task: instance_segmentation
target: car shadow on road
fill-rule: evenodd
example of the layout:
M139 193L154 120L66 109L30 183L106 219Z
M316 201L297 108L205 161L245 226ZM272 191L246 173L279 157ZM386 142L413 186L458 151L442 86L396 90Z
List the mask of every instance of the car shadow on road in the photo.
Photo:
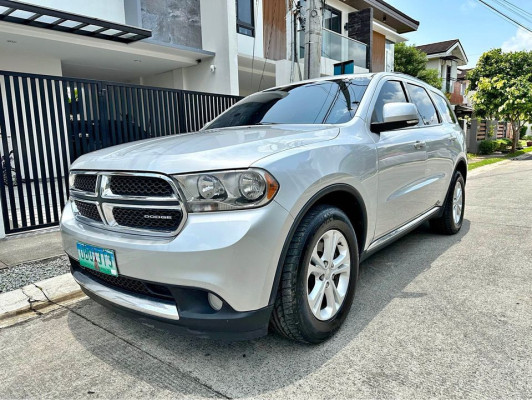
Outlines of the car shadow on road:
M443 236L434 234L424 225L371 257L361 264L359 280L353 306L344 325L330 341L317 346L297 344L274 334L256 340L229 343L175 335L170 332L143 325L113 312L89 300L79 303L69 315L69 326L74 337L94 355L117 370L165 390L169 390L178 395L193 395L198 382L218 393L231 397L255 396L285 387L313 374L345 348L354 345L362 331L394 300L422 297L428 294L408 291L407 286L421 274L428 270L439 256L461 241L470 229L470 221L464 220L462 230L455 236ZM94 330L86 327L94 324L102 328L101 335L109 335L108 345L102 345L102 340L95 341ZM130 354L126 362L117 349L117 342L134 347L135 352ZM183 385L173 385L172 380L186 379L194 382L190 389L183 389ZM156 360L162 371L143 368L147 360L151 363Z

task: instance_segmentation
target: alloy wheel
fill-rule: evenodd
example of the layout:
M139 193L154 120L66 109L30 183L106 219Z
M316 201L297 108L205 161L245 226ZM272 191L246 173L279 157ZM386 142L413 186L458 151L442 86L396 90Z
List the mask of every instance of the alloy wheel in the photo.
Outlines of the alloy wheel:
M351 258L348 243L344 235L338 230L333 229L324 233L316 243L313 250L308 267L307 278L307 296L308 304L312 313L318 320L325 321L334 317L338 312L343 303L348 290L351 266Z

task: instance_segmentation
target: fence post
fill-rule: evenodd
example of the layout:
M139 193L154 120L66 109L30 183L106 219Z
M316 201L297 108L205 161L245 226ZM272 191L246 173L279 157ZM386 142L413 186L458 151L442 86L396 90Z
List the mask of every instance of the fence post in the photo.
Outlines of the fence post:
M478 143L477 139L478 125L478 120L476 119L472 119L470 128L468 131L467 144L467 148L469 152L477 154L478 150Z
M6 233L5 226L4 227L5 222L4 218L0 218L0 239L4 239L6 237ZM1 197L3 196L0 196L0 209L3 209L2 199Z
M186 124L185 103L185 99L184 92L179 90L178 95L178 121L179 133L182 133L187 132Z

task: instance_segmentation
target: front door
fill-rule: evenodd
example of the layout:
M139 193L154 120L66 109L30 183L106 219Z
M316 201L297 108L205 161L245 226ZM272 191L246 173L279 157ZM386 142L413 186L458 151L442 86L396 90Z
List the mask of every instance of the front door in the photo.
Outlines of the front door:
M420 137L418 127L382 132L375 135L378 161L378 193L377 218L374 238L378 238L413 219L427 210L427 201L423 193L426 174L426 164L427 160L426 143ZM384 82L374 105L371 117L371 122L382 122L382 113L384 104L391 102L408 102L403 82L395 80L389 80Z

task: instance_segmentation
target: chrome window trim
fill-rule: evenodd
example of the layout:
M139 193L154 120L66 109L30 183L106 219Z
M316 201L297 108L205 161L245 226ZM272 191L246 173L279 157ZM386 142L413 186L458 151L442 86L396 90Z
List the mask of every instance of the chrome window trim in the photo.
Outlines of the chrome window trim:
M99 222L82 216L72 208L76 218L79 222L99 228L121 233L147 236L154 237L173 237L179 234L183 228L188 218L188 214L184 197L176 181L171 177L160 173L142 172L100 171L79 171L73 170L69 175L84 174L93 174L97 175L97 189L96 194L90 192L86 192L70 188L70 196L72 201L80 201L90 203L96 205L101 218L103 222ZM112 212L113 207L153 209L155 208L173 210L179 210L182 214L182 219L177 229L173 231L164 231L138 228L134 228L118 225L114 219ZM173 197L132 196L118 195L112 194L109 189L109 178L115 175L160 178L169 183L174 192ZM136 201L141 201L145 204L130 204Z

